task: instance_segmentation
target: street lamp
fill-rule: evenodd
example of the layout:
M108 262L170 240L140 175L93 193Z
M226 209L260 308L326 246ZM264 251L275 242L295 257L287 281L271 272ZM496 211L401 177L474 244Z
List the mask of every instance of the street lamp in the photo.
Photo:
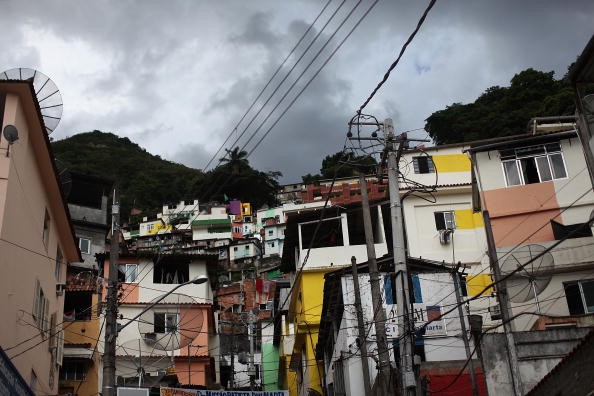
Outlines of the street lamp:
M175 287L154 301L126 323L122 325L118 325L117 332L120 332L126 327L133 322L137 320L140 316L148 311L168 296L170 295L178 289L186 285L191 284L196 284L196 285L205 283L208 281L208 277L205 275L201 275L189 281L180 284Z

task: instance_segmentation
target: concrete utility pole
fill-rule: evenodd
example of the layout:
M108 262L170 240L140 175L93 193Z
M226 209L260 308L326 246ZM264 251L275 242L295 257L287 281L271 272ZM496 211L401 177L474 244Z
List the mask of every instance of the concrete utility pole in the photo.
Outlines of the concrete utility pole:
M412 317L409 311L410 304L409 291L409 279L407 270L402 211L402 207L399 192L397 155L393 146L394 136L393 121L387 118L384 122L384 129L388 162L388 172L393 248L393 255L396 277L395 285L397 302L398 327L399 329L398 336L400 340L400 362L402 395L416 395L416 380L413 367L414 350L412 336Z
M253 328L254 322L254 313L251 311L249 311L248 320L248 334L250 341L250 356L249 360L248 373L250 380L250 390L253 391L255 390L255 377L254 352L255 348L254 347L255 340L254 327Z
M108 288L106 299L105 336L105 347L103 359L103 375L102 396L116 396L115 377L116 373L115 360L117 329L117 295L119 248L120 224L119 199L115 188L113 193L112 214L112 233L110 245Z
M383 301L380 288L380 278L376 260L373 232L365 177L362 173L359 177L359 182L361 194L364 226L368 260L369 274L371 287L373 310L372 314L376 333L376 339L379 355L379 384L382 395L389 395L393 394L391 375L391 367L385 327L386 319L386 314L383 305Z
M360 290L356 257L352 255L351 259L352 267L353 283L355 302L355 308L358 324L358 332L360 341L359 348L361 353L361 357L363 372L364 394L367 396L371 395L371 386L369 369L368 352L366 338L366 333L361 302Z
M478 387L474 367L472 360L472 353L470 349L467 331L466 327L465 316L463 310L462 304L461 289L460 279L458 271L460 267L460 263L458 263L457 267L452 273L452 279L453 277L455 291L462 334L466 355L469 360L469 371L471 380L472 388L472 396L479 396Z
M496 293L501 312L502 321L506 340L506 346L508 357L510 375L515 396L522 396L524 393L519 369L517 352L512 331L511 322L511 315L509 310L507 290L505 281L499 282L502 278L495 245L489 214L486 210L483 213L483 219L485 228L488 250L490 264L494 279Z

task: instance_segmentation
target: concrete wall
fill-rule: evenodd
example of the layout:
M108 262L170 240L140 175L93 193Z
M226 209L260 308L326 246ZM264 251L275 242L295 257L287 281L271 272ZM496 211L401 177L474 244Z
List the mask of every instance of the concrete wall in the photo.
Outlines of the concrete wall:
M15 125L19 132L19 139L10 147L10 155L6 157L6 150L0 150L0 267L2 271L0 286L4 297L1 310L3 319L0 323L0 343L24 379L29 382L33 371L37 378L37 387L34 391L41 394L55 394L58 390L58 362L52 360L48 335L42 333L33 316L35 284L38 279L45 296L48 300L48 321L53 313L60 320L63 315L63 295L56 295L56 283L65 281L67 261L78 261L78 253L53 169L43 130L37 115L28 85L22 84L23 91L7 95L5 113L2 128L9 123ZM43 239L44 214L47 209L50 218L47 239ZM59 247L63 256L56 275L56 256ZM7 149L7 140L1 137L0 148ZM11 348L20 343L19 347Z
M514 337L519 359L518 363L524 392L528 392L570 352L590 330L590 328L574 328L570 329L555 329L531 332L515 332ZM512 383L509 371L508 360L506 349L505 334L485 334L481 340L482 359L489 395L504 395L513 394Z

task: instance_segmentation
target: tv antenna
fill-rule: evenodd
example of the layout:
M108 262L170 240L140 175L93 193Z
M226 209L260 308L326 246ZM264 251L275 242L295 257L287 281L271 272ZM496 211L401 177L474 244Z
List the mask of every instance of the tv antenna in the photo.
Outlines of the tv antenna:
M40 109L47 135L49 136L56 128L59 123L62 116L63 106L62 97L56 84L46 75L34 69L26 68L15 68L0 73L0 80L15 80L28 81L32 83Z

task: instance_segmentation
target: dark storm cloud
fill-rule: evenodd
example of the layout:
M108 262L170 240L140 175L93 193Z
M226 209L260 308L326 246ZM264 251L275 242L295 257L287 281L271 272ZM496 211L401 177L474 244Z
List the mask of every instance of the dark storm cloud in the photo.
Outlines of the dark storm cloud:
M0 40L0 70L22 65L40 68L57 81L65 100L64 117L55 138L95 129L110 131L130 138L152 153L197 168L206 164L324 4L311 1L278 2L269 0L211 2L177 1L82 1L30 2L3 0L0 21L4 32ZM382 119L391 116L400 130L423 127L425 117L454 102L470 102L492 85L507 85L514 74L529 67L545 71L554 70L560 78L591 36L594 2L590 1L439 0L400 63L365 111ZM281 170L285 182L299 181L301 174L318 172L323 157L342 149L347 122L385 73L429 2L383 1L378 4L323 71L256 150L249 162L264 170ZM279 91L282 95L323 43L319 40ZM322 56L278 109L282 110L327 56ZM241 146L281 97L276 95L253 123ZM339 2L334 0L308 36L310 41ZM277 117L273 115L247 147L249 151ZM286 72L307 44L307 38L284 68ZM333 21L320 38L327 38L338 25ZM356 2L348 1L338 15L343 16ZM259 101L260 106L273 88L274 82ZM371 3L365 1L358 10L359 14ZM336 40L325 50L325 55L336 46Z

